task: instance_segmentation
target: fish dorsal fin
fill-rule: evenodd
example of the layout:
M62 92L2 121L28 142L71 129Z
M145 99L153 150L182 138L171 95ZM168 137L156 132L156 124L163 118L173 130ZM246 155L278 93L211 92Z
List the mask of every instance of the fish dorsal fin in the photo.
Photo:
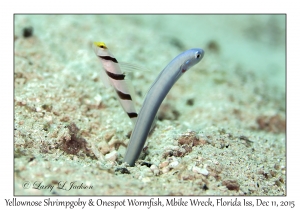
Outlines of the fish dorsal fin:
M113 86L110 81L107 74L106 73L104 69L105 68L100 68L99 74L100 74L99 76L101 81L102 81L105 87L108 88Z
M123 61L119 62L120 67L121 67L124 72L150 72L150 70L143 66L139 66L141 65L125 62L121 62Z

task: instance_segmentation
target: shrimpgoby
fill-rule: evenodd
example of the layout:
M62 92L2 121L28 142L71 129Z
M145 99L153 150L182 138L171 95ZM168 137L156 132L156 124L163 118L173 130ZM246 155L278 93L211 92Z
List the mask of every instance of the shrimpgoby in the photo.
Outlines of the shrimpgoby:
M135 125L137 117L137 112L133 101L130 92L129 88L125 80L125 75L121 70L121 69L117 60L109 50L104 42L94 42L93 44L93 48L95 53L100 60L103 68L100 75L102 80L105 84L106 85L110 85L114 87L116 94L117 92L118 99L123 109L127 114L131 120L133 125ZM102 72L104 71L105 73Z

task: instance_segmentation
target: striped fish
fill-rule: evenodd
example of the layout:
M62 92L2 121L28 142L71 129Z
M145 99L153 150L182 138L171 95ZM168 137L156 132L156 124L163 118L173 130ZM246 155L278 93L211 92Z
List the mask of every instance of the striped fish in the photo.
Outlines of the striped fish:
M118 62L116 58L111 54L107 47L105 43L101 42L94 42L93 47L95 53L101 61L103 69L102 70L101 74L101 78L104 83L106 86L110 85L114 87L116 94L117 92L118 99L123 109L127 114L131 120L134 127L137 117L137 114L135 106L130 93L129 88L125 80L125 74L122 72Z

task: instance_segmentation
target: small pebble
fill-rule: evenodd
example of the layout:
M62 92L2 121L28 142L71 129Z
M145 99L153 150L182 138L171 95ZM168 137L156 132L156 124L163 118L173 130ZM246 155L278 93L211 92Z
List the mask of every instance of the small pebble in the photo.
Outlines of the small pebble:
M116 152L115 150L105 155L105 159L109 161L116 161L116 160L118 156L117 150Z
M126 153L126 149L127 149L125 146L121 145L120 146L118 150L118 153L123 157L124 157Z
M28 27L23 28L23 37L26 38L31 37L33 34L33 27L30 26Z
M170 163L169 166L171 168L176 168L179 164L179 162L178 161L174 161Z
M222 185L227 187L227 189L232 190L234 190L239 191L240 187L240 186L236 180L224 180L223 182L222 180Z
M157 166L155 165L151 165L151 167L150 168L154 175L159 175L159 170Z
M164 168L169 165L169 162L167 161L165 161L159 164L159 168Z
M104 139L107 141L111 140L114 135L115 135L115 131L111 131L107 132L104 136Z
M37 107L35 108L36 112L40 112L42 110L41 107Z
M169 172L170 168L168 167L166 167L162 169L162 173L166 173Z
M95 102L96 100L96 105L99 106L101 104L102 100L102 96L98 94L94 97Z
M194 166L192 170L193 170L193 172L201 174L206 176L207 175L210 173L204 168L201 168Z
M51 122L52 120L52 116L44 116L44 118L47 122Z

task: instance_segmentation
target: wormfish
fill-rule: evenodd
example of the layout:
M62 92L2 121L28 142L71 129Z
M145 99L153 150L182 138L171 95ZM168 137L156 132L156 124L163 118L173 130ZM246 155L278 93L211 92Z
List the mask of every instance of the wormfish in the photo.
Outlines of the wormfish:
M118 99L123 109L131 120L133 125L135 125L138 115L130 91L128 85L125 80L125 74L121 70L119 63L117 60L109 50L104 42L93 42L93 48L95 53L101 62L103 67L100 73L100 77L106 86L113 86L118 97Z
M158 110L162 102L172 87L182 74L186 72L190 68L199 62L203 58L204 54L204 50L199 48L195 48L186 51L180 54L171 61L162 71L152 85L149 90L144 101L141 109L138 115L136 123L130 139L124 159L124 162L128 163L132 167L138 158L142 150L146 140L152 124Z

